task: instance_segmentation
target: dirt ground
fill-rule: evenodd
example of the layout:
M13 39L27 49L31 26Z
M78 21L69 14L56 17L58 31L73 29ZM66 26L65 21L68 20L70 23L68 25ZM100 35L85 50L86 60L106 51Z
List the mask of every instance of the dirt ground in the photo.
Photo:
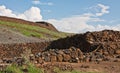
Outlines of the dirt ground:
M90 72L94 72L107 73L120 73L120 62L102 62L98 64L94 63L83 63L75 64L71 64L73 65L73 69L74 68L81 71Z
M84 72L91 72L95 73L93 72L98 73L120 73L120 62L103 62L97 63L93 62L85 63L75 63L61 62L56 62L54 63L48 62L44 64L44 68L48 70L47 71L49 70L50 72L52 68L57 66L58 67L60 68L61 66L62 68L65 67L63 68L70 66L72 67L72 69L77 71ZM45 67L49 67L50 68L45 68Z

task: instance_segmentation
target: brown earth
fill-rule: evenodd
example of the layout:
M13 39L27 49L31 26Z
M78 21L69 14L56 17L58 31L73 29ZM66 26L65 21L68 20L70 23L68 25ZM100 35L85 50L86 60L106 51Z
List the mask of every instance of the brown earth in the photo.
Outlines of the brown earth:
M98 64L93 62L87 63L74 63L62 62L58 62L50 63L52 62L48 62L43 65L42 66L38 64L35 66L42 68L43 68L45 73L54 73L54 69L57 67L58 68L62 71L66 71L66 70L71 72L73 70L79 71L85 73L83 72L87 72L90 73L88 72L93 73L120 73L120 62L102 62Z
M49 29L50 30L57 31L58 33L58 30L51 24L50 23L41 21L42 22L38 22L34 23L36 22L32 22L20 19L8 17L4 16L0 16L0 20L5 21L13 22L22 24L26 24L31 25L38 26Z

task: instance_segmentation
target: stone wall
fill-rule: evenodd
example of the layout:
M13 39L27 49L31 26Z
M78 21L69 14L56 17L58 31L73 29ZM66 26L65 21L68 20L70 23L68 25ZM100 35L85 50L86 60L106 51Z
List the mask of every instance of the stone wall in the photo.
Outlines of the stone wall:
M20 56L23 52L25 49L31 49L31 50L33 54L36 53L43 51L49 43L47 42L39 42L41 43L36 42L38 43L21 43L7 44L0 44L0 58L9 58L13 57L11 58L16 57L20 57Z

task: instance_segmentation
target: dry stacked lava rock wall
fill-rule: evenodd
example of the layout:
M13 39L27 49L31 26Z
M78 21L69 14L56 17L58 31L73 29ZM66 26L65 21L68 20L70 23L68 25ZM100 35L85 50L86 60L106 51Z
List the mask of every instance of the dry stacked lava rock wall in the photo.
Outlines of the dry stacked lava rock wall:
M9 58L20 57L24 50L27 49L31 49L31 50L33 54L36 53L43 51L49 43L47 42L39 42L35 43L19 43L5 44L0 44L0 58Z
M104 31L96 32L88 32L84 34L78 34L73 36L60 39L57 40L52 42L51 43L44 52L39 53L34 56L38 56L36 58L38 57L38 62L42 60L48 62L82 62L97 61L95 62L102 61L120 61L120 31L106 30L102 30Z

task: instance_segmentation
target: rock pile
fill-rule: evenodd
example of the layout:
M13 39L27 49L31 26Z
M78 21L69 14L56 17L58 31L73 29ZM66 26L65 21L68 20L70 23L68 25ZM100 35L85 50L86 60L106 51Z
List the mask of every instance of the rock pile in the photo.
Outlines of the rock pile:
M44 61L48 61L51 62L49 61L65 62L88 62L93 61L97 62L102 61L120 61L120 57L119 59L120 53L120 31L106 30L102 30L104 31L96 32L87 32L84 34L78 34L73 36L60 39L57 40L52 42L51 43L47 48L47 50L42 53L41 52L41 57L43 57ZM54 49L49 49L52 48ZM74 47L71 47L72 46Z
M106 54L104 53L98 52L94 52L86 53L82 52L79 48L72 47L68 49L57 50L59 49L51 49L47 51L35 54L34 57L34 58L37 64L38 63L51 62L55 63L53 62L68 62L73 63L88 62L94 62L98 63L102 61L113 61L111 62L115 61L113 62L118 61L120 62L120 54L116 54L112 56L113 55L107 55L107 52Z
M37 64L43 64L45 62L69 62L73 63L86 62L94 62L99 63L101 61L113 61L115 62L120 61L120 31L104 30L103 31L97 32L88 32L84 34L78 34L70 37L59 39L55 41L51 42L49 46L46 46L49 44L43 43L42 44L40 43L35 44L31 43L27 44L27 47L31 48L32 52L29 57L30 57L30 61L31 61ZM10 45L4 49L4 48L2 47L6 45L2 45L0 48L3 48L0 53L1 55L1 57L11 57L20 56L20 52L21 53L23 52L25 47L26 47L25 44L21 44L21 45L15 47L14 45ZM44 50L41 48L45 48ZM17 45L16 43L15 45Z
M80 48L81 51L85 53L87 53L95 51L101 51L103 54L103 52L106 53L113 55L115 54L119 54L120 48L120 31L106 30L102 30L104 31L96 32L87 32L84 34L78 34L73 36L60 39L57 40L52 42L48 47L48 49L50 48L57 49L55 48L59 49L63 49L70 48L72 46L77 47L75 48Z
M42 62L40 61L42 60L46 62L79 62L81 59L81 62L83 58L83 54L79 48L71 47L72 48L62 50L54 49L50 49L50 50L35 54L35 58L38 63Z

